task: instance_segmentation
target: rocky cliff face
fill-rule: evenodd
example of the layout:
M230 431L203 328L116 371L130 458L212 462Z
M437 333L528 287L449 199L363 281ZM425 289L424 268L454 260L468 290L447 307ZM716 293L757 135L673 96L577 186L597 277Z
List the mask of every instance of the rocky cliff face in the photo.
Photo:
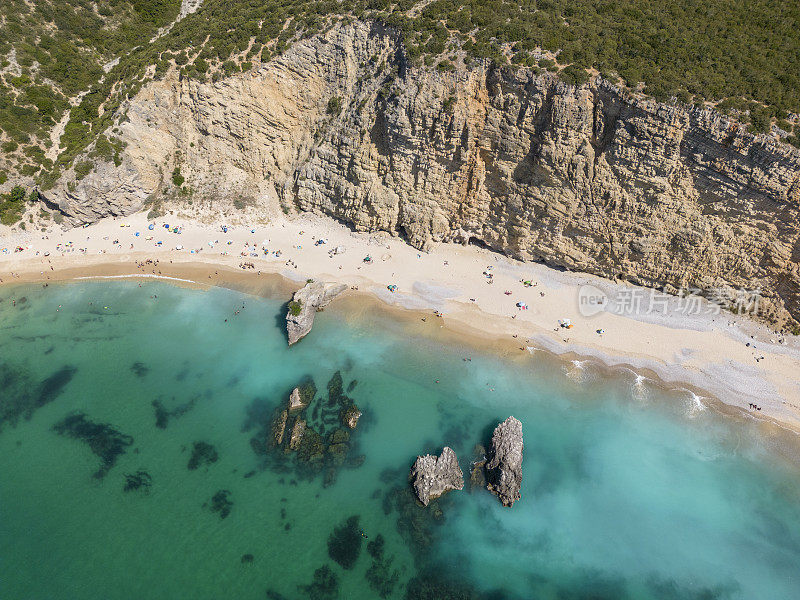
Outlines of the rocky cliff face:
M146 202L175 196L169 175L178 166L197 202L226 206L242 196L267 214L282 207L321 212L350 223L356 230L396 232L421 249L440 241L478 241L508 255L675 291L687 287L704 290L761 289L763 316L779 323L800 315L800 152L764 137L754 138L733 122L711 111L691 110L630 98L603 81L576 89L546 75L485 65L448 74L409 68L400 39L377 24L355 23L296 44L288 53L254 70L212 84L169 78L147 85L120 113L118 135L127 143L120 168L105 162L78 183L70 172L50 195L76 223L141 209Z

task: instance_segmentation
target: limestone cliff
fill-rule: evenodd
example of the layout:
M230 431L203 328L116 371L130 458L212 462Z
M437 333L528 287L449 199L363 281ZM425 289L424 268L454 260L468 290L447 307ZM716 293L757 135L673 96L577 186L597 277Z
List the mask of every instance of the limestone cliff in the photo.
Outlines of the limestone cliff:
M49 195L76 223L139 210L147 203L175 196L169 174L178 166L195 203L229 204L242 197L267 214L281 208L321 212L350 223L357 231L385 230L402 236L421 249L439 241L478 241L508 255L671 290L688 287L761 289L768 301L762 303L765 317L779 323L800 317L800 152L764 136L755 137L714 111L687 109L628 97L603 80L575 89L548 75L486 65L444 73L410 67L397 34L376 24L357 22L295 44L288 52L259 68L211 84L169 77L148 85L119 111L117 135L127 143L120 168L104 162L80 182L69 172Z

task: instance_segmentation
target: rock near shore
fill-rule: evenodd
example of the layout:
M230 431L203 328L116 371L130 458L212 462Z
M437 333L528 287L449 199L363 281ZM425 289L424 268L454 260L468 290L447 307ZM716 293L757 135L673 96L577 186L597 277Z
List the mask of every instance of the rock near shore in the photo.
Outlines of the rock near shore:
M523 439L521 422L512 416L496 427L492 436L489 458L486 467L487 489L498 497L504 506L511 507L515 501L520 499L520 490L522 477Z
M433 455L418 456L411 470L410 479L413 488L419 501L426 507L431 501L451 490L461 490L464 486L463 474L459 465L455 452L450 447L444 447L441 454L437 457Z
M339 284L311 281L294 294L286 316L288 343L291 346L309 333L312 327L316 312L328 304L347 288L347 284Z

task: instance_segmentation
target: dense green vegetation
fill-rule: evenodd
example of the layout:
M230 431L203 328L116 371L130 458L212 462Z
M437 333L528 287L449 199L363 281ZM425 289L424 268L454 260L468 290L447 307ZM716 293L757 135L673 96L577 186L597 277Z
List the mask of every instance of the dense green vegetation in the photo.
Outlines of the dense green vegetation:
M4 225L11 225L20 220L25 208L24 202L26 190L21 186L15 185L8 194L0 196L0 222Z
M176 24L167 34L150 43L158 28L173 22L181 0L4 0L0 5L0 146L6 160L1 168L38 176L44 188L112 123L113 114L124 99L136 93L148 78L160 77L175 67L182 77L213 80L249 69L254 62L279 55L296 39L313 35L341 19L362 18L378 20L401 30L409 57L417 64L448 72L479 58L556 72L568 83L581 84L594 72L661 100L718 103L721 111L734 111L757 132L768 131L772 123L791 133L790 112L800 112L800 72L795 65L800 52L800 4L792 0L614 0L434 0L427 4L411 0L205 0L199 11ZM69 107L68 100L75 100L57 150L48 158L49 132ZM112 138L101 138L95 157L119 162L119 150ZM101 66L116 58L120 62L105 75ZM800 144L796 134L788 140Z
M53 161L47 158L45 150L51 146L50 131L69 108L69 101L96 87L104 74L102 66L116 57L125 55L138 45L146 44L159 27L169 24L179 12L180 0L41 0L32 3L21 0L3 0L0 6L0 137L6 164L24 175L34 174L42 167L47 170L54 168ZM100 105L99 97L86 95L95 101L73 111L78 122L85 121L87 110L94 113ZM70 123L64 136L67 140L85 135L86 129Z

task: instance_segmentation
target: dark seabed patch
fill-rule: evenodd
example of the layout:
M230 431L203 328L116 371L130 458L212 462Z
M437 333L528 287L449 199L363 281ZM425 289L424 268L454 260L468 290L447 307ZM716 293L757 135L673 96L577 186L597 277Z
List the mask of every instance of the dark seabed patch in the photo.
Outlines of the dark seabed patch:
M363 537L359 524L359 517L354 515L350 517L344 522L337 526L330 535L327 543L329 556L344 569L353 569L360 554L363 541Z
M34 385L31 374L26 370L20 367L13 367L7 363L2 363L0 367L0 420L0 432L6 423L15 428L21 419L30 420L37 409L57 399L76 374L77 368L68 365L61 368L47 378L38 386Z
M365 577L370 586L370 588L376 592L380 598L387 598L391 596L399 580L400 574L398 570L391 568L395 557L385 557L385 538L379 533L376 538L367 544L367 551L372 559L372 564L365 573Z
M149 494L152 483L152 477L145 470L139 470L133 474L125 474L126 481L122 491L128 492L131 491L140 491L145 494Z
M201 466L209 466L217 461L219 457L217 451L213 445L203 441L193 442L193 447L192 454L188 463L187 468L190 470L195 470Z
M309 585L301 586L297 587L305 596L311 600L336 600L339 596L339 585L338 576L327 564L315 570L312 581Z
M230 490L218 490L211 499L211 504L210 509L211 511L219 514L220 519L225 519L230 513L234 504L230 499Z
M152 402L155 415L155 424L158 429L166 429L171 418L177 418L183 416L193 408L199 399L200 395L196 395L187 402L179 405L169 410L164 404L160 397ZM175 398L173 395L172 399L174 402Z
M131 365L130 369L133 374L140 378L145 377L149 373L150 369L144 363L137 361Z
M108 424L92 422L84 413L73 413L54 425L52 429L57 433L87 443L92 453L101 459L100 469L94 474L94 478L103 478L114 465L119 457L126 452L126 448L132 445L133 437L122 433L112 426Z

